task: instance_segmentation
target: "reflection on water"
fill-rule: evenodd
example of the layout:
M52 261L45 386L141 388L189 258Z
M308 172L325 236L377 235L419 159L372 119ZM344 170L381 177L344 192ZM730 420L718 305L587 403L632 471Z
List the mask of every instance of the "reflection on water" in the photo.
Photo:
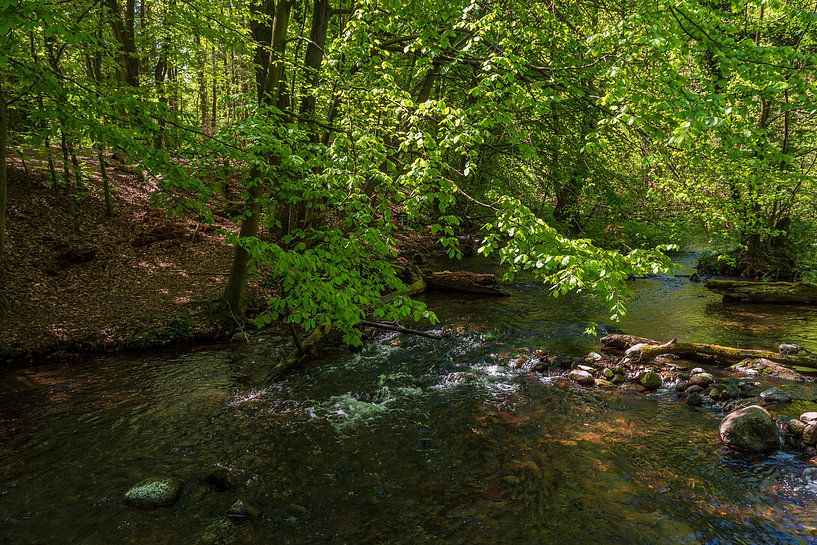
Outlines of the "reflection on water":
M273 385L256 380L272 357L270 347L261 345L214 348L168 357L91 358L5 372L0 381L0 543L123 543L458 544L817 543L817 468L806 457L787 453L757 459L723 456L716 439L719 415L675 402L670 396L618 391L580 392L504 366L495 355L526 347L580 354L595 347L594 339L582 334L587 320L604 316L594 303L577 298L553 300L542 287L522 282L512 288L514 297L492 301L433 295L427 301L454 334L441 341L409 337L386 337L355 353L339 351ZM817 350L817 311L762 307L726 307L704 289L683 279L637 280L638 298L621 330L661 339L696 340L748 346L772 346L785 339ZM131 484L153 475L177 475L186 485L176 506L143 512L123 505L121 495ZM225 512L238 497L254 500L265 509L260 519L242 524L227 522ZM237 478L223 492L208 484L207 476L225 467ZM815 398L810 386L796 386L798 397Z

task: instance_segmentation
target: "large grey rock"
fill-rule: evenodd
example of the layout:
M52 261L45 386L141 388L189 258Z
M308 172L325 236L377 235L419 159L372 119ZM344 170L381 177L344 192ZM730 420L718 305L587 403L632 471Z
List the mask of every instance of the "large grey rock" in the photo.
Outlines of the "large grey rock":
M181 492L182 482L173 478L150 478L140 482L133 486L125 493L124 500L128 504L139 507L160 507L173 505L177 500Z
M585 385L591 385L595 384L595 380L589 372L577 369L574 369L568 373L568 378L580 384Z
M804 423L808 425L809 424L817 423L817 412L808 412L801 414L799 420Z
M779 403L787 403L791 401L791 397L785 392L778 388L774 387L764 391L759 394L760 398L766 403L770 404Z
M714 383L715 379L711 374L703 372L705 373L698 373L691 375L688 382L691 386L696 385L705 387Z
M768 412L758 405L753 405L738 410L726 416L720 424L720 436L723 443L728 446L742 451L764 453L771 452L779 448L779 439L777 426Z

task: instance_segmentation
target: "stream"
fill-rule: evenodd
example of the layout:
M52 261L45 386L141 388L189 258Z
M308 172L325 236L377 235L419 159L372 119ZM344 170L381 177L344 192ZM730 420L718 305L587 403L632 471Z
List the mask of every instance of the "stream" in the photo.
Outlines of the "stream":
M652 393L567 387L556 378L508 368L508 355L520 349L542 349L579 357L600 347L596 338L583 333L589 320L601 320L602 328L664 340L674 338L747 347L774 347L785 340L817 351L817 312L814 308L728 305L685 277L635 280L636 299L627 317L613 328L597 303L576 296L554 299L540 283L517 281L508 287L512 297L498 299L432 294L423 296L449 335L440 341L394 334L382 335L359 351L334 349L270 386L263 372L281 352L283 341L226 344L168 353L131 356L68 358L0 372L0 544L437 544L817 544L817 462L804 453L780 451L771 456L737 457L720 449L717 427L723 415L710 408L690 408L668 391ZM122 494L135 483L152 476L175 476L184 482L181 498L171 507L146 510L125 505ZM251 500L264 510L258 519L234 523L225 514L238 498ZM817 399L817 385L761 379L803 399ZM776 409L776 416L795 416L816 405L802 400ZM681 272L689 273L695 256L680 255ZM226 486L213 486L213 474L229 476Z

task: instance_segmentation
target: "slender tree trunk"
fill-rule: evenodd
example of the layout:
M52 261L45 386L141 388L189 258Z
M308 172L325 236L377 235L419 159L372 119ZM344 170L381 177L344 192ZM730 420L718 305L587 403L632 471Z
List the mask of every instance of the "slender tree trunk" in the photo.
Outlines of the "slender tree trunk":
M110 183L107 171L105 157L104 155L105 151L104 144L100 143L97 145L98 149L98 156L100 167L100 172L103 182L103 190L106 214L109 218L113 216L113 209L110 190Z
M272 28L268 30L254 25L253 34L258 44L256 51L256 61L261 60L266 62L256 63L256 79L259 104L276 104L283 74L287 30L293 0L279 0L275 7ZM237 318L242 318L244 309L243 300L247 282L249 254L239 241L235 246L231 270L223 298L224 303L229 311ZM263 193L261 174L256 168L251 168L250 179L245 207L249 215L242 222L239 234L240 240L257 236L260 223L261 206L259 201ZM262 8L267 10L266 14L271 14L273 6L270 1L266 0Z
M212 52L212 61L211 96L211 104L210 127L210 134L214 135L216 133L217 125L217 85L218 81L217 74L217 66L216 49L214 45Z
M7 146L7 119L5 89L0 81L0 256L4 255L3 254L5 243L7 202L8 198L7 177L7 154L6 150Z
M79 218L77 212L75 202L75 197L72 190L72 183L69 165L69 154L67 140L64 125L60 130L61 138L61 146L64 182L63 187L64 194L66 195L69 214L73 221L74 231L79 233L80 227Z

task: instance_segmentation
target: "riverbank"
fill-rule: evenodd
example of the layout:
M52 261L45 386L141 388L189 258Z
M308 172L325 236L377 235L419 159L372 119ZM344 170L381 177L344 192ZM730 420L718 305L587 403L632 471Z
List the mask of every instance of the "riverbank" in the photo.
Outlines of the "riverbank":
M226 333L224 325L208 311L223 289L232 253L223 237L235 228L226 216L218 217L213 225L190 218L176 219L151 204L157 185L137 172L109 168L114 215L107 217L97 166L92 158L84 157L88 166L85 183L87 192L72 215L65 196L50 186L43 170L33 161L28 164L29 180L22 168L10 168L8 221L6 251L0 267L7 307L0 316L0 361L33 359L68 352L122 352L214 339Z

